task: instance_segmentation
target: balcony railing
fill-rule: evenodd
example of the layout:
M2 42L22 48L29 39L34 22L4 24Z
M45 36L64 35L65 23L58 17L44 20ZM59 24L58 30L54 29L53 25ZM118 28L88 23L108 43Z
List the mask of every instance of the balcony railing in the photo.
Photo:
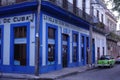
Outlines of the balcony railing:
M92 23L94 27L93 26L94 29L103 33L108 33L108 31L109 31L107 26L102 22L100 22L98 18L94 16L93 17L93 22Z
M36 0L1 0L0 2L0 6L6 6L15 4L25 2L29 2L34 1Z
M81 18L89 22L91 21L91 16L83 11L77 7L74 7L73 4L67 1L65 2L67 3L63 3L63 0L44 0L42 1L47 1L55 5L60 7L65 10ZM84 14L84 15L83 16L83 14Z
M60 7L65 10L68 11L73 14L89 22L90 20L91 22L91 18L90 15L89 15L77 7L76 6L72 6L74 5L66 0L41 0L43 1L47 1L55 5ZM29 2L34 1L36 0L8 0L4 1L6 0L1 0L0 6L4 6L11 5L24 2ZM83 16L83 14L84 14L84 15Z

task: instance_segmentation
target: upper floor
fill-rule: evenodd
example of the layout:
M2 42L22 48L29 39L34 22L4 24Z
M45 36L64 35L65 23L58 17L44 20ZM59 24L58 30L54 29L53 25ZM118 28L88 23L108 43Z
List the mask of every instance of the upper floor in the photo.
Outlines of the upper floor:
M34 0L0 0L0 6L4 6L11 5L23 2L30 1L36 1Z
M108 29L108 22L111 23L107 17L106 10L107 9L105 5L103 0L41 0L43 1L50 2L50 3L59 7L75 15L76 16L81 18L86 21L92 23L90 22L97 24L96 26L100 28L107 29ZM38 1L36 0L0 0L0 4L1 6L5 6L12 5L25 2ZM114 23L113 26L116 26ZM111 27L114 28L115 30L115 27Z
M105 12L106 16L106 25L109 31L112 32L116 32L117 28L117 19L112 13L110 10L106 10L106 14Z
M78 16L85 20L90 21L91 18L90 15L88 15L90 12L90 0L41 0L43 1L47 1L51 3L64 9L76 15L77 16ZM38 1L36 0L0 0L0 6L5 6L12 5L25 2L34 1Z

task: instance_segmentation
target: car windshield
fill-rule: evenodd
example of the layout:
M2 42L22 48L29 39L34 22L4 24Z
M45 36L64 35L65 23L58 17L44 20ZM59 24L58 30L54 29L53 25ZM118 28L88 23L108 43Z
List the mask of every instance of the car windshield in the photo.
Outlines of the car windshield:
M103 56L99 59L102 60L109 60L110 58L110 56Z

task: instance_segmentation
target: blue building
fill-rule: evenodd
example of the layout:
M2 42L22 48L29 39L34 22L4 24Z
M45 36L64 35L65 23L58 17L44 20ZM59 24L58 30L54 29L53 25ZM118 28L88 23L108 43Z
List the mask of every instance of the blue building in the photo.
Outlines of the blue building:
M64 5L54 5L58 2L56 0L56 2L49 0L50 1L43 0L41 4L40 25L40 33L39 31L40 36L39 51L40 57L39 55L40 63L40 71L38 72L43 73L58 70L67 67L85 66L88 62L88 56L89 54L87 49L89 48L89 29L90 23L84 19L83 19L76 15L69 11L68 12L69 8L64 8ZM0 7L0 58L0 70L1 72L24 73L34 73L35 59L35 37L37 18L37 7L38 3L35 1L27 1L25 2L24 2L12 5ZM85 13L84 11L84 15L85 17Z

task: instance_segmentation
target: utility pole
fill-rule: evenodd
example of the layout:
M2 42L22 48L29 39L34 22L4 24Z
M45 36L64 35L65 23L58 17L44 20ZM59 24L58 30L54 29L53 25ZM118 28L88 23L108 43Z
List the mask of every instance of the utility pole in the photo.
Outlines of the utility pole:
M90 46L89 59L90 60L89 63L89 68L93 67L92 66L91 63L92 65L92 56L93 44L92 46L93 42L92 44L93 31L93 24L92 26L93 22L93 13L92 0L90 0L90 14L91 18L90 23L90 29L89 27L90 33Z
M37 11L37 23L35 37L35 75L38 76L39 76L39 47L40 41L39 43L40 38L39 40L40 36L39 38L40 26L40 16L41 4L41 0L37 0L38 4Z

